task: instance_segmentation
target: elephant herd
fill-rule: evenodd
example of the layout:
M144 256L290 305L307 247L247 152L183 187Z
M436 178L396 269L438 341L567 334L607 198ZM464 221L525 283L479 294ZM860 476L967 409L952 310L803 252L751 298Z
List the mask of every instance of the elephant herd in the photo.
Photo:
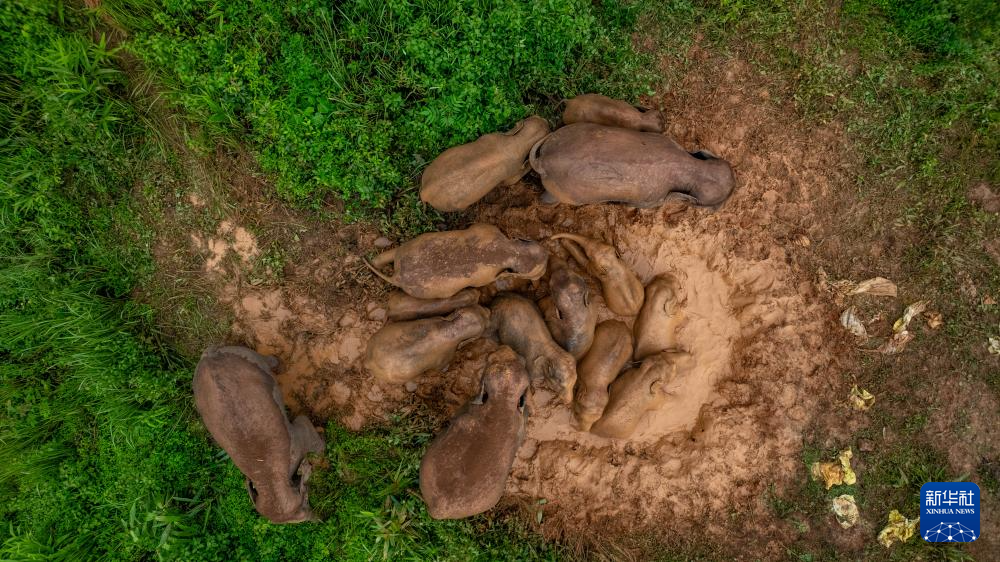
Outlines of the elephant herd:
M406 384L426 372L446 369L461 346L478 338L492 338L500 347L487 357L479 390L430 444L420 464L419 486L432 518L461 518L484 512L497 504L526 431L529 388L545 387L573 410L577 430L612 439L629 439L646 413L659 408L670 398L672 386L695 368L695 360L674 341L685 293L673 275L657 275L644 286L611 245L567 232L549 237L549 246L563 248L563 258L536 241L509 238L494 225L475 223L466 229L423 234L366 261L373 273L397 289L388 298L387 323L369 339L363 362L366 371L383 384ZM510 132L487 134L473 142L446 150L427 167L421 179L420 199L441 211L463 211L499 186L511 185L534 169L545 190L541 201L574 205L613 202L639 207L655 207L673 199L716 209L733 192L734 176L728 163L706 151L688 153L664 133L664 115L591 93L567 101L561 127L550 133L548 121L534 115L522 121ZM303 415L289 421L273 374L278 361L241 346L208 348L197 367L194 379L195 404L209 432L243 473L255 508L273 523L313 520L306 491L311 467L306 454L322 452L325 443ZM592 298L586 273L598 282L606 309L618 318L599 322L598 299ZM525 280L548 289L543 299L499 287L518 286L511 280Z

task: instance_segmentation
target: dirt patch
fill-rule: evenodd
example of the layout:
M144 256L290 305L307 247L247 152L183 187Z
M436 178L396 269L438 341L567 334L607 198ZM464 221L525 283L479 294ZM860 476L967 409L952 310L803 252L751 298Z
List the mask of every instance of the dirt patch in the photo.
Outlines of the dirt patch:
M986 383L965 380L963 375L956 373L940 376L937 384L938 394L934 399L933 414L928 423L927 432L939 449L946 452L951 469L955 475L968 475L974 473L979 464L985 459L1000 458L1000 445L995 438L1000 432L1000 405Z
M662 272L676 276L686 294L676 338L699 364L663 408L647 416L629 440L610 440L574 430L570 409L541 387L531 397L528 437L514 464L504 503L535 508L546 499L540 531L549 537L593 538L607 535L697 531L716 538L753 534L759 556L780 557L790 530L772 517L764 497L769 484L780 488L802 476L801 447L804 432L816 413L846 393L836 359L847 344L835 323L839 312L818 288L812 256L823 229L814 218L842 181L843 134L834 127L805 128L789 121L791 112L772 103L768 87L745 63L728 60L724 68L690 74L676 92L656 100L666 108L669 132L689 150L706 148L732 162L739 182L732 199L715 214L675 205L648 211L603 204L574 208L538 204L539 187L532 179L496 192L453 222L455 227L479 221L498 225L507 235L542 240L554 253L562 251L546 237L562 232L580 233L613 244L645 283ZM187 253L234 319L227 338L281 358L279 382L291 411L310 415L316 423L333 418L354 430L421 407L443 423L477 392L485 358L497 345L483 338L464 347L445 373L426 373L409 386L379 385L360 364L368 338L384 323L386 286L365 270L359 256L376 252L379 235L370 225L346 225L286 210L233 164L225 181L237 187L236 208L223 207L210 227L198 227L160 242L172 252ZM250 272L274 249L284 254L284 266L279 282L261 281ZM216 208L209 193L185 194L180 201L202 215ZM546 295L544 281L509 286L538 299ZM742 527L740 521L753 521L753 531ZM602 319L613 316L602 306Z
M196 250L204 256L204 271L210 275L219 275L224 273L222 266L222 261L233 253L245 268L261 253L257 243L256 237L243 227L235 225L230 220L225 220L220 223L214 237L205 237L199 233L190 233L191 241ZM192 193L189 197L193 205L198 195Z
M703 530L719 539L734 531L718 514L738 511L756 522L755 536L781 538L782 530L772 523L763 498L770 483L782 488L800 475L802 434L815 412L841 397L841 375L834 359L843 342L835 322L837 311L816 288L810 260L812 236L823 236L812 216L839 183L840 131L821 127L807 133L786 122L763 88L747 89L749 68L735 60L724 70L725 82L710 91L703 76L691 76L678 95L664 97L670 131L688 149L706 148L727 158L734 166L740 187L724 208L715 214L675 207L647 211L604 205L575 208L538 206L534 188L522 184L475 208L475 219L497 224L510 235L539 239L561 232L574 232L612 243L645 283L662 272L677 276L687 297L676 339L699 362L695 373L663 408L647 416L629 441L612 441L573 429L570 410L543 392L536 392L526 445L520 453L508 485L508 495L526 506L546 499L541 530L549 536L592 535L596 527L613 534L660 530L668 520L671 532ZM770 556L780 554L776 543L763 547Z
M1000 213L1000 196L992 190L988 184L982 182L977 184L969 190L968 196L971 201L981 207L984 211L994 213Z
M798 469L801 433L818 401L838 376L828 368L832 356L822 336L832 328L822 307L814 304L817 295L806 274L789 264L789 255L772 240L750 241L731 221L740 217L725 210L712 216L692 211L669 223L659 211L631 211L618 208L558 209L547 224L536 215L550 210L533 206L513 210L503 202L495 205L496 218L515 235L527 234L516 225L543 225L537 235L544 236L564 230L563 224L587 225L574 231L613 243L644 282L661 273L675 274L686 296L676 337L679 346L691 353L699 365L663 408L646 416L634 435L626 441L608 440L574 430L570 410L543 391L535 393L534 414L529 421L528 442L515 466L507 492L526 501L547 500L545 530L555 533L583 533L598 523L603 529L636 532L670 519L672 529L686 531L735 505L753 508L769 483L778 482Z
M1000 465L1000 444L996 437L1000 432L1000 406L995 395L985 383L968 380L964 374L952 373L938 377L937 394L933 399L932 414L926 430L936 449L946 452L952 475L975 476L973 480L980 483L980 488L991 476L996 483L996 476L988 473L992 467ZM972 545L971 553L979 559L986 560L1000 548L1000 506L995 493L987 489L981 495L981 537Z

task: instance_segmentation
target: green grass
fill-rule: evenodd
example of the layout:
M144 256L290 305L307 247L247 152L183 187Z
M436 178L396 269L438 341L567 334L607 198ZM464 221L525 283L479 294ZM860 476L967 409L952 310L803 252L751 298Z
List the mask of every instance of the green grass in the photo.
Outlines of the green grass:
M314 204L335 194L345 203L349 217L397 209L400 223L413 219L413 181L425 164L446 147L504 128L537 111L549 111L560 98L597 88L634 98L648 73L642 59L629 48L626 34L637 10L619 1L596 4L579 0L544 2L495 1L375 2L367 0L335 3L311 0L286 3L258 2L154 2L147 0L103 1L105 11L134 35L127 48L157 72L168 99L182 109L198 127L192 139L212 147L217 142L250 145L264 170L273 173L279 193L296 202Z
M871 233L886 231L912 239L900 262L886 265L898 269L905 299L931 298L950 321L945 333L950 354L997 387L1000 380L976 366L986 338L1000 319L998 307L981 311L975 301L955 297L968 279L984 294L1000 293L1000 267L985 253L982 243L994 237L1000 226L998 218L979 209L966 199L967 190L978 182L1000 185L1000 68L998 26L1000 10L995 2L939 2L917 1L847 2L837 15L815 12L794 13L778 30L808 29L797 45L785 44L763 62L798 77L793 94L805 117L822 121L836 118L844 124L865 165L855 183L861 198L887 207L888 213L876 213L877 223L865 225ZM784 44L780 38L748 29L751 45Z
M317 471L311 501L324 522L289 526L269 525L254 512L237 469L211 441L191 408L190 383L193 364L159 334L154 309L130 299L134 290L154 271L145 194L173 183L152 176L181 162L163 131L149 128L163 120L122 69L121 48L108 45L97 15L61 1L22 1L0 4L0 53L8 62L0 81L0 442L0 560L184 560L551 559L559 556L558 546L544 544L513 518L478 518L457 522L432 521L414 492L418 461L429 434L411 419L362 435L329 426L331 471ZM582 48L598 58L597 45L628 53L627 45L605 36L587 5L554 2L537 7L511 3L491 17L473 3L411 13L358 3L332 15L315 6L284 11L265 4L218 19L209 5L159 7L131 4L122 23L148 29L169 12L168 29L193 34L194 40L140 33L128 48L191 62L190 75L162 77L185 114L191 142L249 142L292 198L315 200L335 191L357 209L383 205L410 181L399 148L428 150L518 119L539 94L526 91L531 82L547 85L546 73L574 68L580 83L599 80L595 70L574 66ZM219 42L238 37L246 60L267 60L275 75L244 70L251 96L227 95L233 68L220 59ZM546 48L553 59L534 75L528 65L501 68L496 61L516 45L505 38L516 30L528 48ZM446 70L447 75L404 68L393 52L405 42L425 55L422 65ZM253 273L272 278L284 259L280 248L265 248ZM322 50L311 38L335 23L350 32ZM357 89L338 102L325 98L336 78ZM466 56L482 50L481 66L450 68L450 58ZM467 27L442 35L427 28L444 17ZM351 55L337 76L332 57ZM512 70L524 74L520 82L498 79ZM482 81L496 80L498 86L480 91ZM453 111L425 122L418 116ZM403 99L400 88L417 78ZM443 89L441 101L426 92ZM494 112L476 109L493 101ZM197 72L223 72L212 79ZM330 121L303 116L326 114ZM474 113L480 122L464 123Z
M134 75L122 71L125 52L148 66L190 149L208 154L219 144L250 148L286 200L310 206L338 198L351 218L368 217L402 233L434 223L415 200L415 177L441 149L508 126L532 111L551 117L560 98L592 90L633 100L660 79L656 56L679 56L698 34L710 48L746 58L761 71L781 77L803 120L842 122L861 161L854 186L857 196L882 207L880 228L899 229L914 237L898 268L908 296L932 297L948 321L937 347L892 362L863 362L859 378L897 411L876 416L873 433L886 426L903 442L868 454L859 485L827 491L808 481L798 490L771 490L765 499L777 515L806 529L825 520L830 496L854 491L866 518L880 522L891 508L914 515L918 487L926 480L959 477L924 439L930 413L905 397L890 397L917 367L923 353L937 352L951 368L1000 389L999 375L982 360L985 336L998 334L1000 310L957 295L968 278L983 292L1000 298L1000 270L981 247L1000 230L997 217L975 208L964 195L972 182L1000 183L998 4L984 1L848 1L836 10L808 2L443 1L439 2L216 2L204 0L104 0L97 14L58 0L13 0L0 4L0 53L8 63L0 73L0 512L0 560L290 559L558 559L569 555L560 546L544 543L513 516L478 517L458 522L432 522L414 493L417 463L429 433L415 417L358 435L328 426L328 469L316 471L310 500L324 522L290 526L270 526L254 513L237 470L211 442L190 407L191 361L160 333L157 311L132 299L155 268L150 253L153 237L137 195L172 187L158 176L182 163ZM890 551L892 559L961 559L965 552L913 543ZM268 247L254 266L254 274L270 281L286 258L283 248ZM806 542L788 548L791 560L839 557L832 545ZM131 34L119 49L99 38L104 16ZM998 459L985 459L973 479L995 495ZM634 31L657 38L659 52L639 54L630 43ZM810 446L804 465L837 451ZM869 557L887 556L872 536ZM931 381L916 380L915 391L928 391Z

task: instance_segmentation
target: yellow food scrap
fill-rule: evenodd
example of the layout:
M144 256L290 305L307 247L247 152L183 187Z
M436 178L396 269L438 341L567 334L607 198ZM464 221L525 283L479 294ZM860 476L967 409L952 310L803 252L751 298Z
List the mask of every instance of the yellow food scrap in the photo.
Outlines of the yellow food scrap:
M852 485L856 483L856 475L851 466L852 451L850 448L839 453L838 457L838 461L831 461L815 462L811 467L811 473L813 480L823 480L826 489L830 489L832 486L843 484Z
M827 490L834 485L843 484L843 471L839 464L835 462L815 462L811 467L811 474L814 481L819 480L823 481Z
M847 529L854 526L859 521L859 512L853 495L843 494L833 499L831 509L835 515L838 522L842 528Z
M878 541L887 548L891 547L895 541L905 542L915 534L916 527L919 522L919 517L911 520L906 518L896 510L892 510L888 517L888 525L882 529L878 536Z
M909 324L913 318L921 314L929 304L929 301L919 301L908 306L904 311L903 316L894 323L893 330L897 334L907 330Z
M864 389L861 389L855 384L850 391L849 401L854 409L860 411L868 410L874 403L876 398L870 392Z
M926 318L928 327L934 330L940 328L943 324L943 317L941 313L932 311L925 313Z
M849 485L854 485L856 482L856 475L851 466L851 461L853 454L852 450L849 448L843 451L838 455L843 471L843 483Z

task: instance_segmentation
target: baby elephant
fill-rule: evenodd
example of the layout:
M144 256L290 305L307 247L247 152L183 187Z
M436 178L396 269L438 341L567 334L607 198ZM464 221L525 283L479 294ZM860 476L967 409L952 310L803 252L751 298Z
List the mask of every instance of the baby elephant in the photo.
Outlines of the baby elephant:
M626 128L644 132L663 133L665 125L665 120L661 112L631 105L623 101L613 99L597 94L583 94L567 101L563 116L563 122L568 125L579 122L593 123L606 126Z
M227 453L246 478L247 487L255 507L260 514L274 523L291 523L315 519L308 504L307 483L311 468L304 455L323 451L323 441L307 418L299 415L291 424L286 416L282 396L271 371L279 364L275 358L262 356L245 347L213 347L205 351L196 369L193 382L195 405L206 427L215 440Z
M456 350L465 343L479 337L489 325L490 311L478 305L459 309L448 316L421 319L387 324L372 336L368 343L364 363L365 367L378 379L386 382L402 384L415 378L425 371L445 369L454 357Z
M511 293L502 293L495 298L492 304L492 313L491 324L500 343L509 346L523 358L532 380L545 379L555 392L567 403L571 402L573 389L577 378L575 359L553 340L538 308L533 302L519 295Z
M638 361L656 353L677 348L676 333L683 320L683 315L679 310L685 299L679 282L673 275L661 274L653 279L646 287L644 303L634 324L635 344L634 358Z
M564 233L552 236L551 239L558 240L574 259L600 281L606 305L612 312L624 316L635 316L640 311L644 297L643 286L634 272L621 260L613 246L582 236Z
M734 175L728 163L705 151L689 153L667 136L589 123L575 123L556 130L534 146L530 156L531 166L539 175L546 190L544 200L575 205L606 202L618 202L641 208L655 207L671 200L686 201L698 206L717 208L728 199L735 185Z
M591 432L599 436L620 439L626 439L632 435L646 413L660 408L670 395L676 381L686 376L693 364L690 356L684 353L665 352L645 359L639 367L629 370L622 374L611 384L609 400L602 416L592 427Z
M508 238L495 226L478 223L464 230L426 233L379 255L371 263L365 262L376 275L414 297L422 299L446 299L468 287L482 287L502 278L521 278L537 280L545 273L548 255L547 251L537 242ZM390 264L394 264L394 273L389 277L378 269Z
M436 519L457 519L479 514L495 506L501 497L517 451L524 439L526 422L525 397L529 385L527 373L520 359L510 348L502 347L489 356L483 375L480 394L472 400L452 419L450 424L430 445L421 462L419 475L420 489L430 515Z
M540 117L533 116L519 122L513 129L505 133L493 133L485 135L471 143L450 148L437 157L425 170L421 179L420 199L440 211L461 211L478 201L499 185L513 185L529 170L528 154L532 146L550 132L548 123Z
M609 387L629 362L632 355L632 337L630 329L622 322L615 320L608 320L597 325L593 344L587 354L578 364L578 379L573 407L578 426L581 431L589 431L594 422L601 417L609 399Z
M585 355L593 342L597 316L596 306L590 301L590 290L585 279L571 269L563 259L552 256L550 260L550 273L549 284L551 295L538 303L545 317L546 323L555 341L578 360Z

